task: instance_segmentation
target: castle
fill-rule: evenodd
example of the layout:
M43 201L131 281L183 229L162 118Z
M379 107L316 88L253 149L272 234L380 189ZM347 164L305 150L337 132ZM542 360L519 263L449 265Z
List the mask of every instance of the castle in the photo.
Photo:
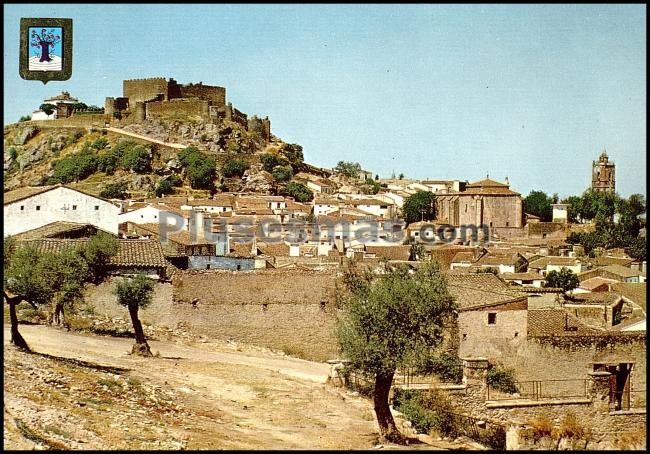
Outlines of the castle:
M182 114L200 116L209 121L216 121L223 119L238 123L249 131L256 132L267 141L271 138L270 120L266 117L262 119L255 116L250 117L233 107L231 103L226 103L226 88L217 86L207 85L201 83L179 84L171 77L168 81L163 77L123 80L123 97L106 97L104 115L133 122L141 122L148 118L167 117Z
M592 183L591 187L593 191L606 192L615 193L615 164L609 161L609 158L604 148L597 161L592 161Z

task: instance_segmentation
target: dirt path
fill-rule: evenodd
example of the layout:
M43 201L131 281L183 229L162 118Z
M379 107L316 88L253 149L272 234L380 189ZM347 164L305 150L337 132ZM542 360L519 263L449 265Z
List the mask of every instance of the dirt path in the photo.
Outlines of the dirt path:
M182 145L177 143L166 142L152 138L147 136L134 133L117 128L111 127L107 127L106 130L116 133L140 139L150 141L148 142L154 143L165 146L178 149L183 149L187 147L186 145Z
M5 445L20 447L27 438L55 448L59 442L68 448L161 449L302 449L367 449L377 445L377 429L370 401L325 383L329 367L324 364L260 353L251 349L212 343L185 345L162 341L151 341L152 350L161 352L158 358L140 358L129 355L132 339L75 334L40 325L23 325L20 330L32 349L39 354L25 354L8 345L9 333L5 325L5 410L10 416L5 423Z

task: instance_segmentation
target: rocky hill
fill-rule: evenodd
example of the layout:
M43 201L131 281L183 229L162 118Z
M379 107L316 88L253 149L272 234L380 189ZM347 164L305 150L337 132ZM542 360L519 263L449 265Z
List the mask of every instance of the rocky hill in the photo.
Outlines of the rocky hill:
M48 121L33 122L29 121L8 125L4 129L4 191L23 186L64 183L98 195L108 187L119 186L132 197L153 196L163 180L170 180L172 188L168 193L202 195L223 191L234 192L243 191L267 194L280 194L285 192L287 182L299 171L309 171L309 166L303 164L302 146L289 144L274 136L267 142L255 132L249 132L237 123L223 120L218 123L207 122L198 117L179 117L164 119L150 119L118 129L111 128L66 126ZM197 183L194 169L187 156L183 159L183 150L187 147L193 147L199 152L195 167L209 173L210 183ZM214 166L205 170L205 161L212 161Z

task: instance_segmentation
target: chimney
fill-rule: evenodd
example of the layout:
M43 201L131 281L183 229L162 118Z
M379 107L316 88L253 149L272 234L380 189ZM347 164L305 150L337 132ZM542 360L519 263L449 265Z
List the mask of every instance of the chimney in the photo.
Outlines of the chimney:
M507 176L505 178L505 184L509 186L509 180Z

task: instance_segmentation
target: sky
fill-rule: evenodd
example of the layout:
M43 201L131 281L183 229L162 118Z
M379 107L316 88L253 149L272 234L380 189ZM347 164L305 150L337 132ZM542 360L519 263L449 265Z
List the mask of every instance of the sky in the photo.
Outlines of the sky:
M410 178L480 180L487 176L501 182L508 176L511 188L525 195L535 189L564 196L581 193L591 184L591 165L604 148L616 165L616 191L623 196L646 191L646 5L342 5L215 5L53 4L4 5L4 124L12 123L36 109L47 98L66 90L87 104L103 105L106 96L121 96L123 78L172 77L180 83L199 82L226 87L227 101L248 115L269 116L273 134L287 142L302 144L306 162L331 169L340 161L353 161L384 178L403 173ZM72 17L74 30L72 77L67 81L25 81L18 76L20 17Z

